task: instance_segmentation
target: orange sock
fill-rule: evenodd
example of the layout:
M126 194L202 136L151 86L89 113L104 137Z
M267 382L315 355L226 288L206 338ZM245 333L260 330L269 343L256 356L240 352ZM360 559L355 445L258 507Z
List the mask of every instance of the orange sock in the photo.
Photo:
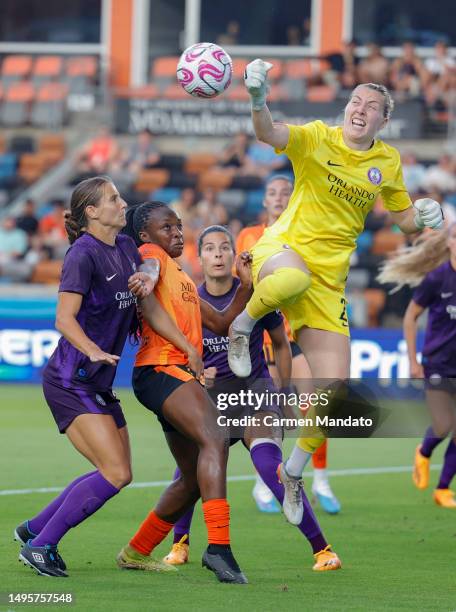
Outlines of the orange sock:
M204 517L208 533L208 540L209 544L230 545L230 534L229 530L230 516L229 514L230 510L228 502L224 499L212 499L203 503L202 505Z
M174 525L165 521L157 516L155 512L151 511L141 525L137 532L129 543L135 550L144 555L150 555L151 551L159 544L160 544L172 529Z
M327 439L312 455L313 467L319 469L325 469L327 466Z

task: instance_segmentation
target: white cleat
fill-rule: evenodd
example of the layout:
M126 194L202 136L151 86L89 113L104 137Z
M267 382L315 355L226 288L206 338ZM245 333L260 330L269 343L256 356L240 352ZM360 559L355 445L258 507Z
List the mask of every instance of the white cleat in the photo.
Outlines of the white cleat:
M235 330L230 326L228 334L229 338L228 359L229 367L236 376L242 378L246 378L250 376L251 372L251 362L249 346L250 340L250 334L245 334Z
M283 463L280 463L277 469L277 475L280 481L284 486L284 494L283 509L285 516L290 523L294 525L299 525L303 519L304 509L302 498L303 481L299 478L293 477L288 474Z

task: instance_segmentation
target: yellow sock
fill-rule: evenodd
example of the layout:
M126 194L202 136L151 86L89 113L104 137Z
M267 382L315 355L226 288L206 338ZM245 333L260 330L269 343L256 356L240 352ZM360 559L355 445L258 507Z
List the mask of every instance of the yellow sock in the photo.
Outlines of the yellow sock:
M296 442L297 446L304 451L313 454L317 449L323 445L326 440L327 439L323 437L319 438L299 437Z
M252 296L246 306L246 311L251 318L257 320L263 317L268 313L281 308L281 306L291 304L303 293L307 290L310 285L311 281L309 274L297 268L285 267L276 270L271 274L262 279L257 285Z

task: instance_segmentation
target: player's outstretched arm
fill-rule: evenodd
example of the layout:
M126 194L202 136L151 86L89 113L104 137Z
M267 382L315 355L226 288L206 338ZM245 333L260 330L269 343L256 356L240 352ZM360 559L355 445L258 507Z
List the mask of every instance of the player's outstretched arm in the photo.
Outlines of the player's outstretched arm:
M252 117L255 134L258 139L278 149L282 149L286 147L289 137L289 129L286 124L278 123L274 123L266 103L266 99L268 90L267 74L273 65L260 59L255 59L246 66L244 77L245 84L251 99L252 109Z
M168 341L183 352L188 355L190 368L195 372L197 377L200 377L203 372L204 367L200 356L194 346L192 346L184 335L158 301L153 293L142 299L140 303L141 313L148 324L156 333Z
M240 284L237 289L232 301L223 311L215 309L211 304L200 298L200 307L203 325L218 335L223 335L227 334L229 326L236 316L241 313L252 294L251 259L249 253L243 251L236 259L236 269L240 280Z
M423 198L415 201L412 206L402 211L390 213L395 224L405 233L415 233L427 227L438 230L442 229L443 225L443 214L439 203L430 198Z

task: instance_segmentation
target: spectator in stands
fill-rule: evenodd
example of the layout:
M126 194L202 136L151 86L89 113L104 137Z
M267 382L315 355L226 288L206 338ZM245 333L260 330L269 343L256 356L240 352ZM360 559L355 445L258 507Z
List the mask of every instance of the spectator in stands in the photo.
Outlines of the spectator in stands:
M207 227L211 225L225 225L229 219L225 208L218 200L218 192L212 188L206 188L203 192L201 199L196 206L196 213L201 221L203 226Z
M159 150L157 146L153 140L153 136L150 130L144 128L137 136L136 142L133 143L128 153L128 156L125 164L128 171L135 176L138 174L141 169L157 165L160 161L161 158Z
M452 192L456 191L455 161L450 155L444 154L439 158L438 163L429 167L426 171L421 184L422 188L428 191L435 189L446 192Z
M402 54L392 62L390 77L391 84L396 92L404 93L412 97L417 97L421 95L422 87L426 82L427 78L427 72L423 63L416 53L414 44L411 42L405 42L402 46Z
M196 191L192 188L184 188L181 192L180 198L172 202L170 206L181 219L186 238L185 243L192 243L196 238L195 232L204 226L203 225L202 221L198 218L196 210Z
M377 44L371 43L368 46L368 56L359 63L359 78L361 82L370 82L388 85L389 65L388 61L384 56L380 48Z
M247 175L257 176L265 180L270 174L282 171L288 164L288 157L284 154L277 155L269 144L255 140L248 149L244 166L243 173Z
M79 168L80 172L91 172L101 174L109 171L111 164L118 159L119 153L119 148L108 126L102 126L95 137L82 151L79 158Z
M301 32L299 26L295 25L289 25L286 30L286 40L287 38L286 44L290 46L301 46L302 41Z
M322 77L323 82L328 85L341 87L344 89L352 89L359 82L358 73L359 58L355 55L357 44L355 39L343 43L341 52L336 52L323 56L322 59L326 60L330 65L329 69L323 72Z
M39 232L44 245L52 250L53 258L62 259L68 247L68 240L64 222L65 202L59 199L52 201L52 211L43 217L39 224Z
M402 166L404 182L410 194L417 194L422 185L423 180L426 173L426 169L424 165L417 162L416 156L413 153L409 152L402 155Z
M456 221L456 208L452 202L447 199L447 194L438 189L434 189L426 193L426 197L433 198L438 195L439 199L444 216L444 221L447 228Z
M27 236L31 236L37 233L39 223L35 213L36 207L35 201L30 198L25 201L23 208L22 213L16 220L16 226L20 229L26 232Z
M447 71L449 69L456 67L456 62L449 54L447 44L443 41L438 41L434 47L434 56L428 58L425 62L425 67L431 76L443 76Z
M236 20L230 20L227 25L226 31L218 35L216 40L217 44L222 46L227 45L235 45L239 44L240 32L240 23Z
M3 221L0 227L0 264L2 268L11 261L22 257L26 253L28 245L28 238L26 232L16 226L16 221L13 217L9 216L3 219Z
M247 134L242 131L234 136L233 140L225 147L219 156L218 165L224 168L236 169L239 171L243 168L246 162L247 153L249 146L249 138Z

